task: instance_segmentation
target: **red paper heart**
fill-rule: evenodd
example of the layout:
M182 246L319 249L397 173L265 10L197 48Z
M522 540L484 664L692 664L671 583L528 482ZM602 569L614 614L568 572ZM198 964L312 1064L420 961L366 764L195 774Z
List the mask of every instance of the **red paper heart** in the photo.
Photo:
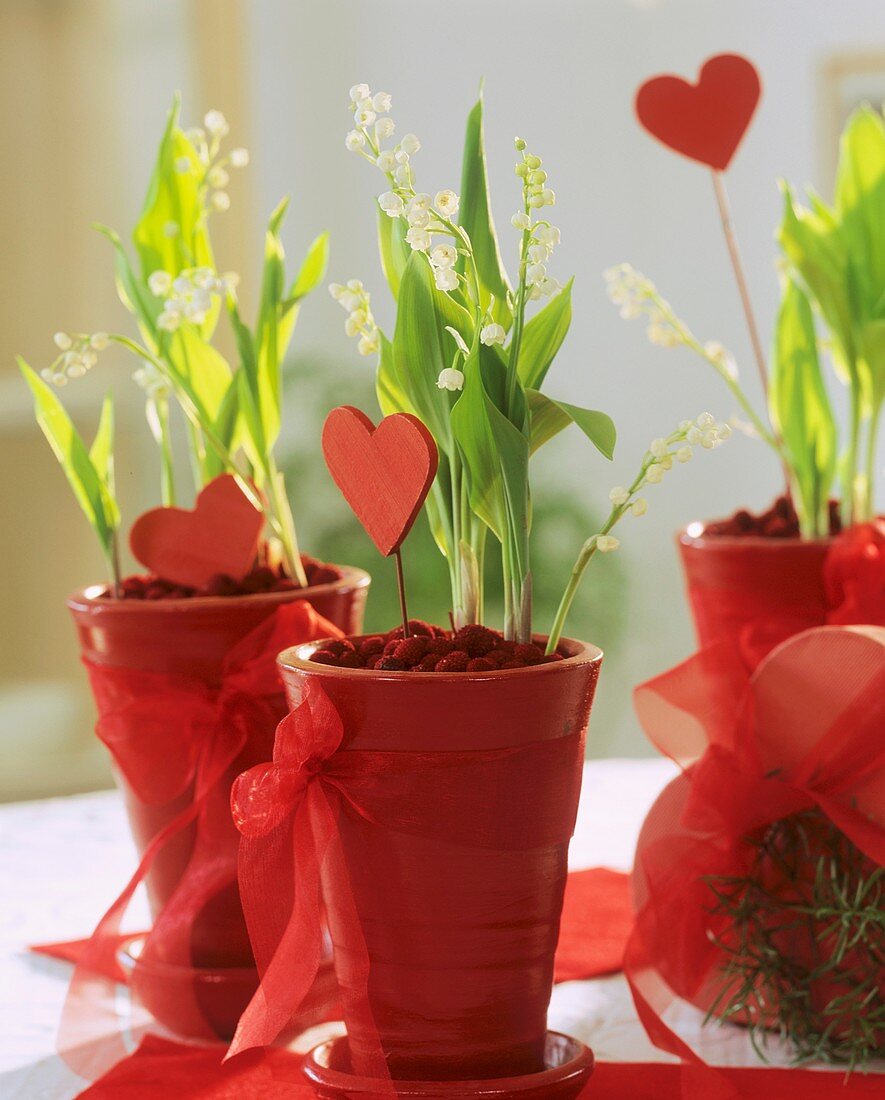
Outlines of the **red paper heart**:
M144 513L133 525L130 535L130 547L134 556L157 576L180 585L197 588L203 587L216 575L225 574L239 581L248 573L254 562L263 525L263 516L249 501L233 476L226 474L215 478L200 491L192 511L171 507L160 507Z
M697 85L676 76L666 75L653 78L642 85L636 95L635 108L640 122L646 130L668 147L715 170L723 171L727 168L751 121L761 94L761 84L758 72L749 60L733 53L711 57L702 67Z
M411 527L428 493L438 468L438 452L431 433L418 418L409 414L399 413L385 417L376 428L368 417L356 408L344 406L332 410L325 422L322 438L323 453L331 475L357 517L382 554L388 556L398 549Z

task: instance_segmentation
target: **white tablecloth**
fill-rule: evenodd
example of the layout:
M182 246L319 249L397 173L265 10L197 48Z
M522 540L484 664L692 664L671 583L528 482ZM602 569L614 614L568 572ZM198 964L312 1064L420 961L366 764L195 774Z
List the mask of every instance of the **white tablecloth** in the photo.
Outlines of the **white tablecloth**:
M120 799L113 791L0 807L0 1064L0 1100L70 1100L84 1085L54 1055L55 1032L70 969L66 964L27 954L26 944L76 938L87 934L134 869L134 853ZM602 865L625 870L630 867L640 825L652 801L676 770L663 760L607 760L587 763L579 819L570 859L573 869ZM555 988L550 1011L550 1026L580 1038L591 1045L600 1060L621 1061L669 1060L650 1044L637 1020L624 977L618 976L598 980L566 983ZM675 1006L667 1022L701 1049L708 1061L723 1065L759 1064L741 1028L712 1027L701 1032L699 1013L687 1006ZM136 900L128 924L134 929L145 927L147 919L143 899ZM783 1061L772 1051L772 1061Z

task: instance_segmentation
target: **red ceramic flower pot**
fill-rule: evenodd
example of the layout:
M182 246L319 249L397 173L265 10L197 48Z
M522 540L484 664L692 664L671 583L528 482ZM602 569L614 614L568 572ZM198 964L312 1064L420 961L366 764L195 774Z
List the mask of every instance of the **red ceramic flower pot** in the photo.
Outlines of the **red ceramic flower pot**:
M593 646L565 639L560 648L567 658L549 665L477 674L451 674L354 670L312 663L310 657L317 645L300 646L279 656L290 706L299 706L311 680L323 689L339 713L345 731L338 755L354 751L398 754L400 772L425 768L414 793L400 780L393 794L397 827L344 810L338 825L353 901L370 963L366 994L375 1030L366 1024L365 1012L348 1012L348 992L360 986L359 954L338 908L334 884L324 877L323 887L347 1026L350 1072L370 1078L377 1063L377 1040L394 1080L458 1081L538 1074L545 1070L546 1019L567 869L568 845L577 811L586 727L603 654ZM536 839L540 821L547 822L547 840ZM503 760L483 767L470 759Z
M105 728L136 846L142 856L152 840L194 802L198 760L206 751L187 742L194 731L208 724L197 708L222 689L230 657L281 610L306 600L321 616L347 633L360 628L370 577L361 570L342 566L340 580L299 590L234 597L199 597L175 600L115 600L102 597L100 587L82 590L68 600L100 712L99 732ZM276 676L250 699L246 677L259 655L250 652L242 668L232 670L238 678L230 702L244 716L245 741L220 775L200 815L199 829L193 820L176 832L158 852L145 877L152 914L156 921L167 907L191 862L210 865L222 889L206 889L198 912L185 913L174 920L186 923L187 944L173 957L164 957L163 945L154 945L153 963L192 966L198 970L255 967L236 886L236 857L239 836L229 816L229 785L243 769L270 758L276 725L286 711L285 699ZM230 1036L248 994L212 1008L213 1032ZM278 644L261 656L271 672ZM173 778L170 786L164 790L165 776Z
M828 605L824 574L824 565L834 539L813 540L715 536L705 534L703 524L692 524L678 536L678 544L698 642L702 647L722 640L735 643L746 652L752 663L775 643L794 633L827 622Z

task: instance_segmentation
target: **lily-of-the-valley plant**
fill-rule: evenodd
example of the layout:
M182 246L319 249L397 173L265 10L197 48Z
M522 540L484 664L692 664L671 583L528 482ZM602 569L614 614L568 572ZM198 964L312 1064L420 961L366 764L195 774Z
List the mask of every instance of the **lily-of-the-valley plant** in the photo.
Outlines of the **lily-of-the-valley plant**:
M885 390L885 123L880 112L864 105L853 113L843 132L832 206L810 192L807 207L799 203L791 186L783 182L784 214L779 230L782 292L772 347L767 410L759 412L740 383L735 358L717 342L699 340L650 280L625 263L606 272L609 294L625 319L644 317L650 342L666 347L687 347L708 362L724 380L750 430L774 451L785 468L802 535L809 538L830 535L829 502L837 484L844 527L874 518L878 435ZM828 358L837 377L848 389L848 423L840 433L821 363Z
M449 567L455 625L483 621L483 558L489 531L502 545L505 637L527 642L532 639L531 492L528 464L535 451L569 425L574 423L604 457L612 459L617 433L607 414L551 397L541 390L570 326L573 281L559 282L550 271L560 232L548 216L557 199L542 160L522 138L515 141L519 202L510 222L516 236L516 277L512 280L506 269L490 203L483 132L483 105L481 97L468 116L460 188L421 191L414 160L422 145L412 132L396 140L390 95L359 84L349 90L353 126L344 144L382 173L387 187L376 200L382 269L397 306L395 329L388 337L375 322L369 293L360 280L331 284L330 291L348 314L344 327L364 356L378 356L377 395L383 413L408 412L417 415L432 431L440 452L439 472L426 505L430 526ZM612 529L625 514L642 515L647 507L640 490L659 481L674 462L690 459L694 445L714 446L728 437L729 428L705 414L652 443L632 483L611 491L611 511L603 527L582 546L549 636L548 651L554 652L582 575L594 554L618 548Z
M176 504L185 481L197 490L223 472L232 473L249 499L265 514L269 535L293 581L306 585L293 518L274 450L282 423L282 366L303 298L324 279L328 244L326 233L314 239L295 278L287 282L280 232L289 201L285 198L271 214L266 233L263 274L257 319L251 329L242 318L237 300L238 275L218 272L210 235L210 217L228 210L230 172L247 166L250 156L244 148L224 149L229 127L221 111L208 111L203 126L185 131L179 124L180 105L176 96L163 136L141 215L132 235L137 260L133 263L120 237L111 228L97 226L113 246L118 295L137 323L138 339L119 333L55 333L57 357L38 374L20 359L20 367L34 395L37 418L102 546L115 582L119 585L118 532L122 516L114 486L112 395L106 398L95 438L90 448L80 436L54 389L82 376L95 365L98 354L113 343L125 347L141 360L133 376L144 392L148 425L158 448L162 503ZM173 458L171 413L177 404L186 422L190 469L183 477ZM233 327L239 357L232 366L216 348L212 339L223 313Z

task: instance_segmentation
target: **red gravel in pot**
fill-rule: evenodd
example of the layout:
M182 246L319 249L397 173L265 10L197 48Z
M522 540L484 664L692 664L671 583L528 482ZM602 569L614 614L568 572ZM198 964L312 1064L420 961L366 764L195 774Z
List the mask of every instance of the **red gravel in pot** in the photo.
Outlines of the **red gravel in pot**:
M740 509L727 519L716 521L706 524L704 534L708 536L737 537L799 538L800 534L799 520L792 502L788 496L780 496L766 512L754 514L744 509ZM842 528L838 502L831 500L829 504L829 534L833 536L839 534Z
M122 599L147 600L249 595L297 590L300 586L288 576L283 565L274 567L264 564L257 564L250 573L240 580L221 574L217 575L202 588L194 588L178 585L152 574L134 575L121 580ZM309 587L333 583L341 578L341 572L332 566L303 555L302 560ZM105 595L110 596L109 590Z
M500 671L556 662L563 658L559 653L545 655L542 648L534 644L522 644L506 640L501 633L476 624L467 625L454 633L418 620L410 620L410 638L404 639L402 626L381 635L376 635L353 642L345 639L328 642L311 656L314 662L330 666L385 671L438 672L442 673L465 672L470 673Z

